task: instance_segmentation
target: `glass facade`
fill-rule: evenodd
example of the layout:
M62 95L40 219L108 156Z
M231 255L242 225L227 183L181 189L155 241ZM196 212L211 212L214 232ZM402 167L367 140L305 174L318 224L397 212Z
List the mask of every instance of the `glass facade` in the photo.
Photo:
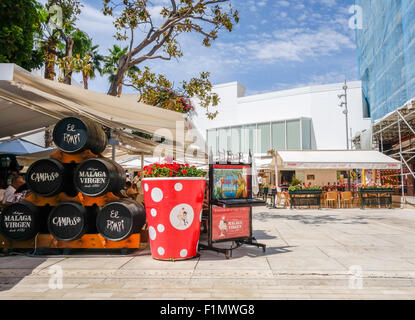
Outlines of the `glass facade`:
M218 151L222 152L228 150L235 154L241 152L247 154L250 150L254 153L265 154L272 149L279 150L312 150L312 128L311 119L302 119L253 124L223 128L212 129L207 131L207 137L209 150L212 150L214 155L218 155Z
M355 0L355 4L361 7L362 21L361 28L356 29L359 66L359 71L362 82L363 91L369 107L369 112L374 122L400 107L409 100L415 97L415 40L415 0L390 0L386 1L370 0Z

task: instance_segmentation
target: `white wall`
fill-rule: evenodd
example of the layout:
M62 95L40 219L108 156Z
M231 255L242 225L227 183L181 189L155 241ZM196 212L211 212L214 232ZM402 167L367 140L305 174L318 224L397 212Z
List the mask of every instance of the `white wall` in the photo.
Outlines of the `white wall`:
M250 96L243 96L246 88L238 82L234 82L215 86L214 90L219 96L221 100L217 109L220 113L213 121L206 118L204 109L196 105L197 114L192 119L205 139L207 129L218 128L256 123L294 119L303 117L312 119L313 132L316 142L315 149L320 150L346 149L346 137L345 116L342 112L342 108L338 106L340 101L338 95L343 93L343 83L301 88ZM361 81L348 82L349 134L352 127L352 135L370 127L370 119L363 119L363 109Z

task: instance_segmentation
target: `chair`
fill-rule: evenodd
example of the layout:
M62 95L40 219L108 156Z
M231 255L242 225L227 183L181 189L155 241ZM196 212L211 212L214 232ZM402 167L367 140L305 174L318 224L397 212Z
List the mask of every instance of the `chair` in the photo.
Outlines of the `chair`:
M338 200L338 196L337 192L327 192L326 197L325 204L326 202L326 206L327 208L329 203L335 205ZM333 207L335 207L334 205Z
M288 192L280 192L280 197L281 201L280 204L281 204L286 208L290 206L290 198Z
M346 203L350 204L351 207L353 201L353 197L352 192L348 191L346 192L341 192L341 196L340 198L342 206L344 206L345 208Z
M353 192L353 198L352 203L354 207L359 208L361 205L361 196L359 192Z

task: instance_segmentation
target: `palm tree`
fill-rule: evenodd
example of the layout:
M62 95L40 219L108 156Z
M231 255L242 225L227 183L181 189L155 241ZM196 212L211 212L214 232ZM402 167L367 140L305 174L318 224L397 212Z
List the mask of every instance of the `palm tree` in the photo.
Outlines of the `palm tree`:
M112 83L118 71L118 67L120 58L128 51L128 46L122 49L117 45L113 45L113 49L109 49L109 55L104 58L104 66L102 70L102 74L109 74L108 81ZM122 90L123 81L125 73L122 80L118 86L117 91L117 96L121 96ZM136 66L128 70L125 74L131 74L139 70Z
M82 73L84 88L88 90L88 79L94 79L96 76L96 71L98 71L101 75L102 71L101 64L104 60L104 56L100 55L98 51L99 45L92 45L92 39L85 33L78 29L73 35L74 43L73 52L75 56L75 60L74 64L76 72Z

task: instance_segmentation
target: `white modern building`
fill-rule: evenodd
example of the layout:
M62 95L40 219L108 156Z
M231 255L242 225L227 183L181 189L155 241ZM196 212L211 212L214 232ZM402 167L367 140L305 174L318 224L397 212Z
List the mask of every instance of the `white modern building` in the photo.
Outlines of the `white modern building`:
M209 120L205 115L205 109L199 107L195 108L197 113L192 120L203 135L215 155L219 151L230 150L235 154L239 152L247 153L251 149L256 156L265 156L269 150L347 150L346 129L346 119L343 110L339 105L340 101L338 95L344 94L343 83L306 87L249 96L245 95L245 87L237 82L233 82L214 86L214 92L218 93L220 100L218 108L219 113L214 120ZM362 93L361 81L348 82L347 100L348 98L349 144L356 133L369 128L371 123Z

